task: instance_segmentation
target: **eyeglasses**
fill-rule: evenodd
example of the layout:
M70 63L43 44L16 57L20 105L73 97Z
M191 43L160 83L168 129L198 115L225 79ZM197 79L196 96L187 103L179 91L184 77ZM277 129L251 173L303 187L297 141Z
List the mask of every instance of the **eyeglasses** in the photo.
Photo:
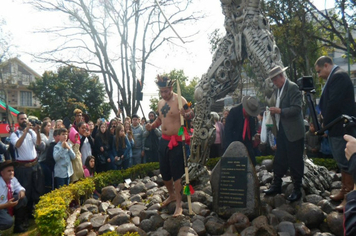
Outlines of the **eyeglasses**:
M77 117L82 116L82 114L78 114L75 116L79 116Z

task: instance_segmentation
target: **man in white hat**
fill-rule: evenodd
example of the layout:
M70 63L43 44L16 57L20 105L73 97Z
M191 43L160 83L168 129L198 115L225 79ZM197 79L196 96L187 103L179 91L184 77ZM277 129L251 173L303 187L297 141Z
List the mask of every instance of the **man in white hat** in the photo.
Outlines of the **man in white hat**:
M242 99L242 103L232 108L229 113L226 119L226 123L224 129L224 150L226 150L230 144L234 141L239 141L243 143L246 147L248 151L251 160L254 166L256 165L256 161L254 152L253 147L253 138L256 134L255 121L255 117L260 113L259 104L256 98L249 96L244 96Z
M270 70L268 79L272 81L277 88L276 93L276 103L275 107L270 107L271 114L275 117L277 148L275 155L273 166L274 172L274 177L273 182L269 189L263 192L269 195L281 193L282 178L286 173L289 167L293 181L294 187L293 193L286 198L290 201L298 201L302 196L301 188L304 171L303 151L304 147L304 123L302 113L302 94L297 85L291 81L288 80L284 74L284 72L288 67L282 69L280 66L276 66Z

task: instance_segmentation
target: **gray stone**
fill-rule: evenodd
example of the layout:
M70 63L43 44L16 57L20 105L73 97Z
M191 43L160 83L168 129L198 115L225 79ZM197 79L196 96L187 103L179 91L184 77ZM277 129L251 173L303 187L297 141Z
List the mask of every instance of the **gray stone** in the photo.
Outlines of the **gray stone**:
M91 222L86 222L82 223L77 226L75 231L78 232L85 229L91 230L92 228L93 227Z
M134 204L136 205L131 205L133 206L129 207L129 211L131 212L131 216L139 216L140 212L147 209L147 207L143 205L138 204Z
M109 224L105 224L99 228L98 233L100 235L101 235L108 232L113 232L115 231L115 227Z
M259 182L255 170L251 161L248 154L246 147L240 142L236 141L231 143L223 155L220 161L216 165L212 171L210 178L210 181L213 194L213 211L218 213L221 217L228 218L235 212L240 212L246 215L250 218L253 218L259 216L261 212L260 200L259 189ZM226 157L247 157L247 180L246 203L246 207L242 208L225 206L220 206L219 203L219 182L221 173L221 161Z
M136 195L133 195L128 199L132 202L142 202L142 198L140 194L134 194Z
M131 223L136 224L134 225L139 226L141 221L140 218L141 217L136 216L131 218Z
M149 219L151 216L155 215L159 215L158 211L156 210L144 210L140 212L139 215L139 216L141 220L145 219Z
M170 217L166 220L165 221L163 225L163 228L168 231L171 235L177 235L179 231L180 228L184 226L189 226L190 228L190 218L182 215L179 216L175 217Z
M192 227L199 236L201 236L206 235L206 231L204 223L202 220L196 219L198 220L196 220L192 223Z
M296 235L301 236L309 236L311 233L310 229L302 222L297 222L299 223L295 223L294 226L296 233Z
M159 210L161 207L162 206L158 203L156 203L152 205L147 209L150 210Z
M322 200L324 199L319 195L315 194L311 194L306 196L306 201L313 204L318 205L318 203Z
M192 228L188 226L182 226L184 227L180 228L177 236L198 236L197 232L194 232L196 231Z
M121 192L117 194L112 201L112 204L115 206L121 205L124 202L129 199L130 195L124 192Z
M290 233L288 234L292 236L296 233L295 231L294 224L290 222L286 221L282 221L277 227L277 232L285 232Z
M130 188L130 194L137 194L142 192L146 192L147 190L144 183L140 182L137 183L137 184Z
M331 202L325 199L321 200L317 205L321 208L321 210L324 212L328 214L334 211L334 207L331 203Z
M223 224L219 222L211 221L209 221L205 223L205 227L208 234L217 235L223 234L224 232L224 224Z
M290 204L284 204L278 207L277 208L277 209L286 211L287 212L292 215L295 215L296 213L296 208L299 208L295 206L293 206Z
M114 186L109 186L102 188L101 197L100 196L102 202L108 201L112 201L116 196L117 192Z
M121 212L123 213L120 213L114 216L108 221L109 224L114 225L121 225L127 223L131 222L130 221L130 216L128 214Z
M91 198L87 199L84 203L84 205L87 204L91 204L99 206L97 205L99 205L101 201L93 198Z
M264 184L271 183L273 179L273 175L271 173L267 173L263 175L262 175L261 179L261 183Z
M86 236L88 234L89 230L88 229L84 229L80 231L79 231L74 235L78 236Z
M318 227L323 221L325 217L321 209L317 206L311 203L302 203L302 204L298 210L296 216L298 220L305 223L308 228Z
M151 234L149 235L152 236L171 236L169 232L166 230L162 228L159 228L159 229Z
M243 230L240 234L240 236L249 236L256 235L257 232L257 228L255 226L251 226Z
M116 231L118 234L122 234L123 235L129 232L136 232L141 236L145 236L147 235L143 230L131 223L125 223L127 224L123 224L117 227Z
M152 225L152 229L155 230L163 226L164 222L163 218L159 215L152 215L150 218L151 222L153 223Z
M124 211L120 208L111 208L113 209L109 209L107 210L107 214L108 214L110 219L114 217L114 216L119 214L120 213L124 213Z
M230 225L234 225L234 226L238 232L242 232L243 230L251 225L249 220L247 216L241 213L237 212L238 213L234 213L228 220L227 223Z
M288 221L293 223L297 221L296 220L294 216L287 212L283 210L277 209L273 209L272 211L272 215L273 213L277 218L279 221L280 222L284 221Z
M202 203L198 202L193 202L192 205L192 211L196 214L200 214L200 213L203 209L207 209L207 206Z
M331 188L332 189L339 189L337 190L341 189L342 184L341 181L334 181L333 183L332 181Z
M90 220L90 221L92 224L93 228L97 230L98 229L103 225L105 224L107 219L108 219L108 215L101 215L99 216L93 216Z
M156 194L155 195L149 196L148 199L152 205L158 204L160 207L160 203L162 203L162 199L160 195Z
M145 219L141 221L139 227L146 232L152 231L151 230L153 225L152 221L148 219Z
M157 192L159 188L157 187L153 187L155 188L148 189L146 193L148 194L146 195L153 195L157 193L155 192Z
M225 236L233 236L238 235L238 233L236 229L233 225L231 225L227 227L224 234L222 235Z
M88 209L86 210L92 213L95 214L99 213L99 210L97 205L89 204L87 204L83 206L82 209Z
M342 236L343 234L343 229L344 231L343 224L343 214L341 213L335 212L331 212L333 213L328 214L326 220L327 223L329 227L331 232L337 236Z
M80 214L78 218L79 222L81 223L89 221L90 218L93 214L90 212L85 212L81 214Z
M266 159L262 161L261 164L262 165L264 165L267 171L272 172L273 168L273 160L269 159Z
M286 200L285 197L281 196L283 195L278 194L273 198L274 202L274 207L277 208L281 206L286 204Z
M145 184L145 188L148 190L153 188L158 187L158 186L159 185L154 182L149 182Z
M109 207L110 205L110 203L108 202L102 202L100 203L98 208L99 212L104 212L105 213Z

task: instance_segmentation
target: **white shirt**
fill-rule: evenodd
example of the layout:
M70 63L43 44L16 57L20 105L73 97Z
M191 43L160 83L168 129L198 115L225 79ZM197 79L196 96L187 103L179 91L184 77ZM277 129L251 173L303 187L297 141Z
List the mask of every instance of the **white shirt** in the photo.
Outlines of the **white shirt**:
M30 161L34 160L37 156L36 150L35 148L37 137L36 133L32 130L30 129L27 134L21 146L15 150L16 160L25 161ZM12 133L10 137L10 142L15 146L18 140L23 134L24 132L20 130L16 130L18 131Z
M9 201L8 200L7 197L8 189L6 184L2 177L0 177L0 204L4 204ZM10 182L12 192L14 196L14 193L18 193L21 191L25 191L25 188L22 187L18 181L16 177L15 176L12 180L11 178L11 184Z
M80 151L82 155L81 157L82 159L82 165L85 165L85 162L87 157L92 155L91 145L90 144L88 138L85 138Z

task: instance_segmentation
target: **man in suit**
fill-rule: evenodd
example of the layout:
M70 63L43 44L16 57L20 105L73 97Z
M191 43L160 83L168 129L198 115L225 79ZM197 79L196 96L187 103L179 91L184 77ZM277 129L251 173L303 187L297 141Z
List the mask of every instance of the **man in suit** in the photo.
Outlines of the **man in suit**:
M323 89L319 104L319 105L323 119L323 125L325 126L342 115L356 116L355 110L354 87L348 74L338 66L333 64L332 58L325 56L321 56L315 63L315 69L319 77L327 81ZM348 170L348 162L345 156L345 152L346 142L343 138L344 131L342 122L339 122L330 128L328 134L330 147L333 157L337 163L342 175L342 186L340 191L338 194L329 196L331 199L337 201L344 200L340 205L336 207L336 210L342 211L346 203L345 198L346 194L353 189L354 185L352 177Z
M275 117L274 122L277 129L276 131L277 149L275 155L273 166L274 170L274 177L273 182L269 189L263 192L269 195L281 193L282 178L290 167L290 169L294 187L292 194L287 197L287 200L291 201L296 201L300 199L302 195L301 189L304 170L303 152L304 148L304 122L302 114L302 94L297 85L291 81L288 80L284 74L284 72L288 67L282 69L280 66L276 66L270 70L268 79L270 79L277 88L276 95L276 106L269 108L271 113Z
M241 103L230 110L228 116L227 114L226 123L224 129L224 141L223 139L224 147L225 151L233 141L239 141L243 143L246 147L248 151L251 161L255 167L256 161L254 152L253 147L253 138L256 133L255 123L256 123L255 117L259 114L260 110L259 108L259 104L256 98L248 96L244 96Z

